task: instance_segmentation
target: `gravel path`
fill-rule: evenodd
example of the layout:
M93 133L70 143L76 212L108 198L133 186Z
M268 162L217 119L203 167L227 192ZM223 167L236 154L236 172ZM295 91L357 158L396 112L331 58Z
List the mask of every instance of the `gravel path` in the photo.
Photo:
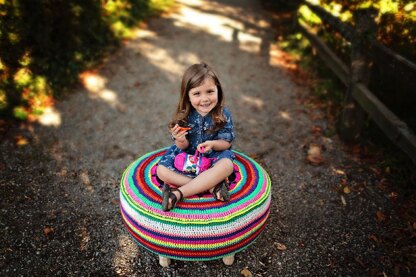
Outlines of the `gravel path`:
M80 276L98 275L149 276L248 276L317 276L394 275L394 270L389 251L380 241L394 227L403 227L386 192L378 189L383 180L353 157L347 154L336 136L324 137L311 131L317 123L325 125L320 112L303 105L301 100L309 91L292 82L279 61L280 50L274 45L275 35L266 14L256 0L212 1L180 0L177 11L150 21L137 32L137 38L127 42L96 71L83 76L85 86L57 105L41 119L41 124L25 124L10 128L1 141L0 171L1 177L0 276L55 275ZM125 167L141 155L170 144L166 126L175 108L181 75L188 66L202 59L216 67L225 88L226 102L233 114L238 137L233 148L251 155L265 167L272 179L272 211L268 225L258 240L250 248L236 255L234 266L224 266L221 261L197 262L174 261L169 268L161 269L156 256L138 247L123 228L118 209L118 182ZM319 167L306 162L307 150L315 145L322 150L323 163ZM401 274L410 276L411 272L403 270Z

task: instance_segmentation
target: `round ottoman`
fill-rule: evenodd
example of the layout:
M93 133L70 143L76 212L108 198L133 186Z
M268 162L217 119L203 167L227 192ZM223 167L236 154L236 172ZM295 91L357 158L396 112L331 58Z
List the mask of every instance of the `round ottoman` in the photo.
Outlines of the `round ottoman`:
M271 198L270 192L271 184L269 176L259 164L247 156L237 151L233 151L236 157L234 164L235 180L231 183L230 190L231 197L229 202L216 201L211 194L202 194L186 198L179 202L173 210L166 212L162 211L162 186L155 174L158 161L167 149L160 149L142 156L127 167L122 177L120 192L120 206L123 223L129 232L138 244L161 257L183 260L209 260L232 256L247 247L256 239L264 228L269 215Z

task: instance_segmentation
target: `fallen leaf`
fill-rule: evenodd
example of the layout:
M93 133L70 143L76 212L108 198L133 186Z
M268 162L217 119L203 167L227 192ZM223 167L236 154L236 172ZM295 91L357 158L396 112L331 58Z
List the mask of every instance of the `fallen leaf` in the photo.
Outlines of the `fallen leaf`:
M338 169L333 168L335 169L333 169L334 173L335 173L339 175L346 175L345 171Z
M92 191L93 191L93 187L90 181L89 176L87 171L83 171L80 175L80 177L85 186L86 186L87 190Z
M378 210L376 214L377 220L378 222L382 222L386 220L386 216L385 215L382 211Z
M341 201L343 205L344 206L348 205L347 204L345 199L341 194Z
M25 137L21 136L17 136L15 137L16 143L16 145L21 146L27 145L28 144L28 140Z
M371 166L370 169L371 170L378 176L381 174L381 170L378 168Z
M44 235L47 236L55 231L54 230L52 227L45 227L43 230Z
M351 191L349 187L347 186L346 185L343 189L343 191L346 195L347 194L351 193Z
M253 276L251 272L246 268L244 268L240 273L245 277L251 277Z
M366 268L366 267L361 259L361 257L355 257L355 261L359 264L360 264L360 266L364 267L362 268Z
M313 134L318 135L322 133L322 128L319 126L313 126L311 130Z
M319 145L315 144L311 144L309 147L307 155L307 161L313 165L318 165L322 164L324 160L322 156L321 155L321 148Z
M59 176L64 177L67 175L68 171L66 168L62 168L58 174Z
M378 242L378 239L376 235L371 235L369 238L374 241L377 242Z
M362 149L359 145L355 145L350 148L351 153L355 155L359 155L362 151Z
M287 250L287 248L284 244L276 242L277 243L274 243L277 249L281 251L283 251Z
M394 276L400 276L400 265L395 265L394 272Z
M392 192L389 194L389 198L392 200L397 200L398 196L398 193L394 192Z

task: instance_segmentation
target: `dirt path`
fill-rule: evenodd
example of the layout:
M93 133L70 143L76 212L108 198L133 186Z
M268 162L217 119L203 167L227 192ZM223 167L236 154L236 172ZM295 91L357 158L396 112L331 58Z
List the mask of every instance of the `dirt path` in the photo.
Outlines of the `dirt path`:
M1 143L1 235L0 275L70 275L189 276L238 276L245 267L255 276L334 275L361 275L385 272L392 276L387 250L376 241L386 232L385 225L377 221L377 211L381 211L393 225L397 223L388 198L373 189L380 180L346 155L337 138L315 137L311 131L314 124L309 118L310 110L300 104L297 97L308 92L299 88L285 75L278 58L279 52L273 43L274 34L266 15L257 1L213 1L181 0L177 11L157 19L153 19L137 33L137 38L127 42L119 51L109 58L98 72L84 76L85 86L57 106L43 118L40 125L10 129ZM137 247L122 226L118 208L119 179L125 167L140 155L171 144L166 127L176 103L181 75L189 65L202 60L215 66L224 85L227 104L233 113L238 137L233 148L253 156L267 169L273 181L273 200L271 217L266 229L256 243L238 255L233 266L227 267L219 261L201 262L175 261L170 268L161 269L155 256ZM313 142L325 148L323 166L313 166L305 162L305 150ZM343 193L343 184L347 181L352 193ZM286 250L278 250L280 244L286 246Z

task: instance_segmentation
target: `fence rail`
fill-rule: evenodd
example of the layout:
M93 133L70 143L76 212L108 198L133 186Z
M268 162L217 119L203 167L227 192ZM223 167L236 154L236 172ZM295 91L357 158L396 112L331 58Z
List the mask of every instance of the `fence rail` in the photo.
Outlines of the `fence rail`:
M320 17L322 21L332 29L342 35L347 41L351 42L351 64L347 65L321 40L307 24L298 19L298 26L300 30L310 42L312 46L316 49L319 56L325 63L347 87L346 99L344 104L343 113L341 120L340 134L343 139L349 140L356 139L361 132L365 119L364 114L368 115L372 119L391 141L410 157L412 161L416 164L416 137L411 129L401 120L367 88L369 80L370 60L371 47L378 47L401 63L405 64L410 70L416 70L416 65L390 49L373 40L368 40L374 26L370 16L361 14L361 18L358 18L355 28L341 21L322 8L307 2L303 0L302 4L309 6L310 10Z

